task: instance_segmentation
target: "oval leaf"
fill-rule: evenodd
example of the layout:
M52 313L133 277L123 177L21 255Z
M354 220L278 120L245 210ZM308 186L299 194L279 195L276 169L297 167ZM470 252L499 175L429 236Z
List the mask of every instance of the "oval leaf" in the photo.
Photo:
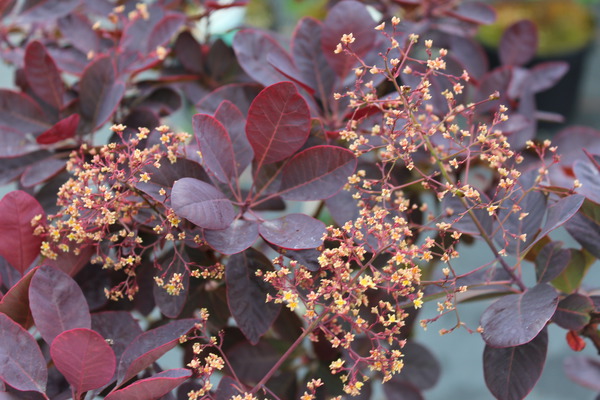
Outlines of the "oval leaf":
M118 385L127 381L136 375L178 344L181 336L186 334L193 329L198 320L194 319L183 319L174 321L148 331L140 335L126 348L119 361L117 371Z
M240 176L245 169L250 165L254 156L253 150L247 138L245 131L246 119L238 107L228 100L224 100L218 107L214 115L217 120L222 123L229 135L233 148L236 171L236 175Z
M78 284L66 274L60 270L49 266L42 266L34 276L29 289L30 306L35 323L45 341L49 344L62 332L76 328L91 328L91 317L86 299Z
M308 201L326 199L336 194L347 182L347 178L355 171L357 160L352 151L339 147L322 145L309 148L295 155L286 165L283 171L282 182L280 189L281 197L288 200Z
M50 157L34 163L27 167L21 176L20 182L22 186L28 188L44 182L55 176L67 167L64 158L63 160Z
M187 219L198 226L207 229L224 229L228 227L234 219L235 215L235 211L231 203L225 196L225 195L212 185L194 178L182 178L174 183L171 194L172 207L176 214Z
M571 356L564 360L564 369L567 376L573 381L583 386L591 389L595 391L600 391L600 361L597 360L590 357L580 356Z
M552 280L561 274L569 264L571 257L571 253L569 250L561 248L562 243L558 242L550 242L541 250L538 256L535 260L535 269L538 283L546 283Z
M80 82L80 91L79 95L81 115L90 123L93 129L98 128L110 118L120 101L125 91L125 85L117 80L114 63L109 57L101 57L96 60L86 68Z
M33 275L38 271L38 266L30 271L24 276L5 293L0 302L0 313L5 314L18 324L27 329L32 325L33 319L30 312L28 291Z
M34 235L34 228L31 223L32 219L39 215L43 217L44 213L42 207L36 199L24 191L17 190L7 193L0 202L0 253L9 263L13 267L23 274L32 263L39 255L42 241L41 237Z
M4 89L0 89L0 125L8 126L18 130L24 133L39 133L48 129L51 125L43 121L42 117L44 114L41 109L35 101L25 94Z
M562 198L548 207L546 221L541 231L537 236L536 240L531 243L528 248L529 248L539 240L551 232L560 227L573 217L581 207L585 199L583 195L578 194L575 194Z
M590 322L590 314L594 309L593 301L587 296L575 293L568 296L559 302L557 309L552 319L556 324L568 330L579 331Z
M246 126L246 134L255 154L255 158L259 167L265 164L273 163L284 159L290 156L302 147L309 135L311 123L310 112L307 103L298 92L295 86L289 82L281 82L268 87L261 91L251 104L248 114Z
M166 370L149 378L143 379L135 382L125 388L111 393L104 398L107 400L130 400L153 399L158 399L179 386L192 375L192 371L183 368Z
M30 87L37 96L49 105L58 110L62 107L65 88L58 69L53 59L46 50L44 45L38 41L33 41L28 44L25 50L25 54L24 61L25 65L24 72Z
M37 143L46 145L47 144L52 144L71 138L75 136L80 119L79 114L73 114L59 121L52 127L40 135L36 139Z
M255 274L258 269L265 271L273 270L271 263L266 256L251 247L244 252L231 256L226 265L227 298L230 311L240 329L252 344L257 344L260 338L271 326L279 313L281 305L265 301L268 294L274 295L274 288Z
M531 20L521 20L508 27L503 34L499 47L499 54L500 60L503 65L523 66L530 61L534 57L537 50L538 42L538 35L536 26Z
M203 166L209 171L221 182L228 182L234 175L236 171L234 154L231 140L228 133L223 125L215 118L206 114L195 114L192 119L192 125L196 140L201 153Z
M249 221L237 219L228 228L221 230L205 230L204 237L209 246L223 254L229 255L239 253L245 250L254 244L259 235L258 230L258 225L256 221Z
M391 381L401 382L405 382L413 385L420 390L426 390L434 387L441 375L441 366L439 362L429 350L424 346L410 340L402 350L404 357L404 366L401 373L392 377Z
M544 328L531 342L516 347L496 348L486 345L483 356L484 378L491 393L499 400L519 400L524 398L533 388L541 375L546 357L548 341L547 332Z
M109 383L114 374L116 363L115 355L110 346L101 335L94 331L89 329L78 328L65 331L58 335L52 343L50 349L50 353L56 367L65 377L69 383L79 394L102 386Z
M101 334L106 339L111 341L113 350L117 359L120 359L122 354L130 343L137 337L143 333L139 325L129 312L125 311L106 311L92 314L92 329Z
M274 245L287 249L304 249L315 248L323 244L323 236L326 232L326 227L324 223L316 219L304 214L290 214L277 219L262 222L259 226L259 233L266 241Z
M488 345L494 347L513 347L527 343L534 339L554 314L558 303L558 294L553 288L546 284L539 284L522 294L507 295L498 300L485 310L481 318L481 325L484 330L482 334L483 338Z
M5 315L0 312L0 379L16 389L23 391L33 391L44 392L46 387L47 377L47 371L46 362L34 338L24 329Z

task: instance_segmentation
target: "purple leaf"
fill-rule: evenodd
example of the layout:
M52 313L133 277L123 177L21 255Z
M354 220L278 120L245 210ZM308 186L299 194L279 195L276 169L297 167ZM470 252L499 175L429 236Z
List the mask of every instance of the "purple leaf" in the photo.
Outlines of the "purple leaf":
M295 155L286 165L283 171L282 184L279 190L283 199L305 201L326 199L336 194L347 182L347 178L354 172L357 162L355 155L349 150L340 147L323 145L309 148Z
M600 205L586 200L582 206L579 212L575 214L572 218L568 220L565 226L570 235L581 244L583 248L589 252L597 258L600 258L600 248L598 244L600 241Z
M582 356L572 356L564 359L564 370L567 376L573 381L585 387L596 391L600 391L600 361L590 357Z
M311 123L309 107L291 82L281 82L268 87L261 91L250 106L246 127L246 134L255 154L255 158L258 166L279 161L289 157L302 147L309 135Z
M258 277L255 273L259 268L263 271L272 271L273 267L268 258L253 248L249 248L245 251L231 256L226 265L227 298L230 311L240 329L252 344L257 344L260 338L271 326L279 313L281 305L266 301L268 294L274 295L274 288L264 281L262 277Z
M427 348L413 341L409 341L402 350L404 356L404 367L401 374L394 375L390 381L402 382L406 382L411 384L421 390L426 390L435 386L441 375L441 367L439 362Z
M166 324L148 331L140 335L126 348L119 361L117 371L118 386L135 376L141 371L150 365L168 351L177 345L181 336L186 334L194 328L198 320L194 319L181 319Z
M43 218L45 214L40 204L34 197L23 191L18 190L7 193L0 202L0 254L15 268L22 274L29 268L33 261L39 256L42 240L40 236L34 235L34 228L31 223L32 219L39 215Z
M192 375L192 371L183 368L167 370L148 378L137 381L122 389L112 392L104 398L107 400L141 400L158 399L176 388L180 385Z
M222 102L222 101L227 100L231 102L240 109L243 114L247 114L252 101L258 94L262 90L262 86L257 84L243 83L236 83L222 86L211 92L196 104L196 107L203 112L210 113L214 113Z
M190 32L186 30L179 34L173 47L176 56L186 70L190 71L197 74L204 74L203 65L203 57L201 45L198 42Z
M338 2L334 7L331 8L323 24L321 41L322 51L330 65L337 75L342 78L346 77L357 62L355 57L363 58L374 48L374 44L377 38L377 33L374 29L376 25L365 5L353 0ZM342 53L336 55L334 52L342 36L350 33L354 34L355 42L349 45L356 55L350 55Z
M121 82L117 80L114 64L110 57L100 57L87 67L83 73L80 83L80 108L82 117L90 123L93 129L97 128L104 124L112 115L117 107L125 91L125 85Z
M494 347L513 347L527 343L534 339L554 314L558 303L558 295L555 289L546 284L539 284L521 294L515 294L502 297L486 309L481 318L481 325L485 331L481 334L487 345Z
M555 86L569 70L569 66L568 62L558 61L552 62L545 62L536 65L530 69L531 75L531 81L527 84L531 85L531 90L535 93L542 92Z
M228 376L224 376L220 381L215 393L215 400L229 400L237 395L241 392L235 387L239 387L237 381L232 378Z
M0 312L0 379L17 390L26 391L32 390L44 393L46 388L47 378L47 370L45 360L35 340L28 332L7 316Z
M52 144L74 137L77 131L77 127L79 123L80 119L79 114L73 114L59 121L49 129L45 131L36 138L36 142L39 144Z
M331 100L336 79L335 73L327 61L327 58L321 48L321 39L323 24L318 20L311 18L303 18L297 25L292 41L292 53L299 72L303 80L316 92L316 96L325 102Z
M254 157L254 153L252 147L249 142L245 132L246 119L238 108L231 101L224 100L219 106L215 112L214 116L225 128L228 133L232 144L235 160L236 176L240 176L245 169L249 166Z
M578 160L573 164L573 171L577 179L581 182L582 186L576 191L596 203L600 203L600 191L597 189L600 188L600 171L590 161Z
M139 325L129 312L125 311L107 311L92 314L92 329L98 332L106 339L111 341L113 350L117 359L120 359L127 346L137 337L143 333Z
M267 86L286 80L285 76L281 74L267 62L267 55L271 54L273 57L287 59L288 63L294 65L289 55L275 40L265 33L255 29L242 29L236 33L233 42L233 48L240 65L248 75L261 84Z
M545 283L549 282L561 274L569 264L571 256L570 250L565 249L561 249L562 242L550 242L541 250L535 261L535 268L537 280L538 283Z
M231 203L225 196L225 195L212 185L194 178L182 178L175 182L172 189L171 196L172 207L176 214L186 219L200 227L208 229L224 229L228 227L234 219L235 215L235 211Z
M256 221L249 221L240 219L236 219L228 228L221 230L204 230L204 237L209 246L223 254L230 255L239 253L252 246L258 237L258 225Z
M267 63L271 66L278 72L284 76L288 80L293 82L297 84L302 88L310 95L314 95L314 89L308 84L304 81L303 77L298 70L289 56L282 58L278 54L273 52L268 52L266 59Z
M323 244L323 237L326 232L326 227L324 223L305 214L293 213L277 219L262 222L259 227L259 233L267 242L285 249L305 249L316 248Z
M476 2L460 3L455 9L448 13L455 18L465 21L481 25L485 25L492 24L496 19L496 12L491 5L481 2L474 1Z
M192 123L193 129L198 146L202 156L202 163L206 170L212 173L218 181L226 183L236 174L235 158L232 143L228 133L223 125L215 118L206 114L195 114L192 119Z
M153 293L156 304L159 308L162 314L169 318L177 318L182 311L188 297L189 283L190 273L180 256L175 257L174 252L171 251L164 257L160 259L161 270L166 272L166 275L161 275L166 283L175 274L181 274L181 282L183 286L179 294L175 295L170 294L166 289L157 285L153 285ZM184 258L187 253L183 253Z
M89 51L100 52L100 37L97 31L92 28L93 25L88 18L83 15L76 13L72 13L60 19L57 22L59 28L64 37L68 37L71 44L80 51L86 53Z
M53 59L46 50L44 45L38 41L33 41L26 46L24 61L25 65L24 72L29 85L34 93L42 100L55 109L60 110L63 104L63 100L65 89L60 73Z
M538 35L536 26L531 20L521 20L508 27L503 34L499 46L499 54L500 60L503 65L523 66L529 62L536 54L538 43Z
M63 0L59 1L53 0L25 0L20 11L21 13L21 18L25 21L36 21L54 19L64 16L71 12L74 8L78 6L81 0Z
M58 335L52 343L50 349L50 353L55 366L65 377L75 391L80 394L90 390L97 389L110 382L115 372L116 360L114 352L102 336L93 330L80 328L65 331Z
M590 321L590 313L594 311L594 304L590 297L577 293L575 293L568 296L559 302L557 309L552 319L556 324L568 330L578 331L584 328Z
M21 131L17 129L7 126L0 126L0 143L3 143L0 147L0 158L12 158L25 155L39 148L36 144L32 142L30 138Z
M292 250L288 249L280 248L276 246L272 246L277 252L286 257L297 262L299 266L303 266L309 270L314 272L319 270L320 266L318 258L321 254L320 250L314 249L310 249Z
M0 125L7 126L25 133L38 133L47 130L50 126L43 118L43 112L37 103L24 93L20 93L4 89L0 89Z
M486 345L483 356L484 378L491 393L499 400L519 400L525 398L534 387L541 375L546 359L548 340L547 330L543 329L531 342L516 347L496 348Z
M55 337L67 330L77 328L91 328L91 318L86 300L78 284L64 272L49 266L41 266L33 278L29 290L29 296L30 306L35 323L43 338L50 345Z
M562 198L547 208L547 215L545 224L541 231L537 236L536 240L531 243L528 248L547 235L551 232L560 227L573 217L581 207L585 198L581 195L575 194Z
M50 158L43 159L27 167L21 176L20 182L23 187L29 188L44 182L55 176L66 168L66 161L63 159L57 159L52 157Z
M151 53L157 49L157 47L166 45L175 35L179 30L185 21L185 17L181 14L172 14L164 17L155 25L145 41L146 45L146 53Z
M0 314L4 314L27 330L33 323L33 319L30 312L28 290L33 276L38 269L38 267L31 270L16 283L5 293L0 302Z

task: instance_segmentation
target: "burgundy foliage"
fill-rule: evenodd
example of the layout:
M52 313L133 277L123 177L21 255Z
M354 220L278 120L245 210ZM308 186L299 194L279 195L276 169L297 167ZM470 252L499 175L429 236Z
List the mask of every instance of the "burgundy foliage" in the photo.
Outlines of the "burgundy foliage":
M402 353L403 370L382 386L388 399L421 399L447 372L426 345L415 342L413 332L441 317L427 319L416 304L438 300L443 314L480 297L496 299L481 316L484 380L497 399L523 399L535 387L545 365L549 323L564 329L564 345L581 352L588 342L600 350L600 301L585 274L600 254L600 131L583 127L566 128L554 138L558 151L536 138L539 119L559 121L563 117L537 109L535 95L555 86L569 70L566 62L550 61L532 65L539 39L534 23L522 20L506 29L498 48L500 65L491 68L481 45L473 38L478 26L494 22L495 12L487 3L444 0L329 0L323 19L301 17L289 38L267 30L243 26L232 38L197 34L219 12L246 6L248 2L161 0L152 2L96 0L0 0L0 58L14 68L14 89L0 88L0 183L18 187L0 198L0 398L146 400L182 396L223 400L248 392L260 398L295 399L308 392L319 398L348 395L354 387L342 387L336 373L347 375L345 383L361 382L360 399L373 398L376 386L394 367L375 359L379 353ZM600 392L600 361L582 356L565 359L566 374L576 383ZM521 158L501 164L514 172L493 168L477 153L485 125L507 137L492 144ZM485 242L495 256L476 269L455 271L451 260L461 234L460 251L476 240ZM548 235L563 227L578 243L568 248ZM449 139L453 121L467 146L459 148ZM162 356L177 347L177 365L163 365ZM443 50L445 70L431 67ZM183 119L182 127L172 131L162 124ZM391 144L381 132L387 129L396 134ZM528 266L536 279L520 279ZM372 280L387 274L395 278L376 284ZM441 149L452 150L452 157L438 158ZM348 250L341 260L334 260L338 248ZM402 292L412 280L419 280L412 291ZM315 309L306 307L312 298L320 299ZM424 76L431 91L423 96ZM172 132L191 128L189 136ZM346 326L360 327L345 335ZM101 140L112 129L107 145Z

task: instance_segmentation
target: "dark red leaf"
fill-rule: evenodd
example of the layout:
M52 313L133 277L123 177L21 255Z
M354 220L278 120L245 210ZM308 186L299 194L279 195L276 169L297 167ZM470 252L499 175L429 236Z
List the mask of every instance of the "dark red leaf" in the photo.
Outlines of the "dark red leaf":
M25 65L24 72L30 87L39 98L55 109L60 110L63 104L65 88L59 71L53 59L46 50L44 45L38 41L33 41L28 44L25 50L25 54L24 61Z
M88 18L83 15L76 13L72 13L56 21L60 30L64 37L68 37L70 45L71 44L80 51L86 53L93 50L96 53L100 52L100 45L101 41L98 32L92 28L93 25Z
M305 214L293 213L277 219L262 222L259 226L259 233L267 242L285 249L306 249L315 248L323 244L323 237L326 232L326 227L324 223Z
M25 133L38 133L47 130L51 125L44 120L42 110L35 101L25 94L4 89L0 89L0 125L7 126Z
M294 65L289 55L275 40L265 33L255 29L242 29L236 33L233 42L233 47L239 63L246 73L256 81L265 86L268 86L286 80L285 76L281 74L267 62L267 56L272 53L272 57L285 59L288 64Z
M245 250L254 244L259 235L258 232L258 223L255 221L249 221L240 219L236 219L228 228L221 230L204 230L204 237L209 246L223 254L229 255L239 253Z
M376 24L365 6L365 5L353 0L338 2L334 7L331 8L323 24L322 37L322 51L330 65L339 77L343 78L347 76L351 70L357 63L356 57L363 58L374 48L374 44L377 38L377 31L374 30ZM349 33L353 34L355 41L349 46L356 55L350 55L342 53L336 55L334 52L342 36Z
M180 319L145 332L137 337L126 349L120 358L117 369L117 382L118 386L135 376L141 371L150 365L168 351L177 345L181 336L186 334L193 329L198 320L194 319Z
M547 330L543 329L531 342L516 347L496 348L486 345L483 356L484 378L491 393L499 400L519 400L525 398L534 387L541 375L546 359L548 340Z
M92 314L92 328L99 333L106 339L111 341L113 350L117 359L120 359L127 346L137 337L143 333L139 325L129 312L125 311L107 311Z
M240 394L240 390L236 388L239 386L236 380L228 376L224 376L220 381L215 393L215 400L229 400L233 397Z
M567 376L573 381L587 388L589 388L597 392L600 391L600 361L594 358L576 355L578 356L571 356L564 360L564 370Z
M59 252L56 259L46 259L45 263L58 269L61 270L71 277L75 277L80 270L90 261L91 257L96 251L96 247L91 244L78 243L79 254L76 254L72 251L66 252Z
M600 204L600 191L596 189L600 188L600 172L589 160L577 160L573 166L573 172L582 185L581 187L577 189L577 192L594 202Z
M550 242L541 250L535 261L535 269L538 283L545 283L549 282L561 274L569 264L571 256L570 250L565 249L561 249L562 242Z
M225 195L212 185L194 178L182 178L175 182L172 189L171 196L171 201L173 209L177 215L186 219L200 227L208 229L224 229L228 227L234 219L235 215L235 211L231 203L225 196Z
M176 40L173 48L176 56L186 70L190 71L197 74L201 74L204 73L202 49L200 45L190 32L186 30L181 33Z
M588 200L586 200L578 213L568 220L565 226L570 235L581 244L583 248L589 252L597 258L600 257L600 248L598 244L600 241L600 205L593 203Z
M36 267L30 271L5 293L0 302L0 314L4 314L26 329L30 328L33 323L33 319L29 307L29 299L28 292L31 281L38 268Z
M66 159L46 158L27 167L21 176L20 182L23 187L29 188L47 181L58 174L66 168Z
M42 240L40 236L34 235L34 228L31 223L33 218L39 215L43 219L45 215L41 206L35 198L23 191L18 190L7 193L0 202L0 254L15 268L22 274L29 268L33 261L39 256Z
M249 141L254 151L258 168L264 164L273 163L284 159L295 153L305 143L310 131L311 122L309 107L291 82L281 82L268 87L261 91L250 106L246 127L246 133Z
M139 15L135 18L129 19L126 24L120 39L119 46L120 50L126 53L133 55L137 62L142 53L145 56L155 48L149 48L148 41L150 35L152 31L165 16L164 10L162 6L158 4L150 4L147 9L148 13L148 19Z
M168 293L166 289L157 285L153 285L153 293L156 305L158 306L162 314L169 318L177 318L182 310L188 297L189 283L190 274L185 264L179 256L175 257L172 251L165 257L160 259L161 269L166 275L160 275L165 282L169 282L170 278L175 274L181 274L181 282L183 286L179 294L175 295Z
M484 25L492 24L496 19L496 11L488 4L475 1L476 2L460 3L458 7L447 14L449 14L458 19L468 22Z
M195 114L192 119L192 123L193 129L202 158L202 163L206 170L212 173L216 179L224 183L229 181L236 173L235 157L230 137L224 126L215 118L206 114Z
M102 336L93 330L80 328L65 331L58 335L52 343L50 349L50 353L55 366L64 376L75 391L80 394L101 387L109 382L114 374L116 366L116 360L114 352Z
M566 335L566 339L567 343L572 350L578 352L582 351L586 346L586 343L584 339L575 331L568 331Z
M401 374L394 375L391 380L397 382L406 382L411 384L421 390L426 390L434 387L441 375L441 367L439 362L427 348L413 341L409 341L402 350L404 357L404 366Z
M225 100L231 101L234 105L240 109L243 114L247 114L249 110L250 105L253 100L262 89L262 85L257 84L243 83L239 84L235 83L222 86L211 92L199 101L196 105L197 108L203 112L210 113L214 113L222 102Z
M538 284L524 293L504 296L487 308L481 317L480 323L484 330L482 334L484 340L489 346L498 347L512 347L521 345L532 341L546 325L556 310L558 302L558 295L555 289L546 284Z
M503 65L523 66L529 62L536 54L538 43L538 35L536 26L531 20L521 20L508 27L505 31L501 39L499 47L499 54L500 60Z
M7 126L0 126L0 143L3 143L0 147L0 158L12 158L25 155L39 148L29 137L20 130Z
M577 293L573 293L560 301L552 320L558 325L565 329L577 331L581 329L591 321L590 313L594 311L594 305L590 297Z
M253 345L244 341L232 347L227 351L227 355L236 374L242 381L251 382L258 382L275 364L279 360L280 356L275 348L268 341L261 341Z
M47 380L47 373L46 362L34 338L24 329L18 324L5 315L0 312L0 361L0 379L17 390L45 392Z
M269 271L273 270L273 266L267 257L253 248L249 248L245 251L231 256L226 265L227 298L230 311L240 329L252 344L257 344L260 338L271 326L279 313L281 305L266 301L268 294L274 295L274 288L264 281L262 277L256 277L256 270Z
M146 44L146 53L150 53L156 50L157 46L165 46L174 36L185 22L185 17L181 14L172 14L166 16L159 21L153 28L145 42Z
M381 386L383 386L384 391L386 395L386 400L425 400L424 396L420 390L409 382L405 381L398 381L392 380Z
M17 2L17 0L3 0L1 1L0 2L0 18L2 18L9 14Z
M297 25L292 41L292 52L295 63L304 82L311 86L316 93L316 96L324 102L331 100L336 80L335 73L327 61L327 58L323 52L321 46L321 37L323 26L321 22L312 18L303 18Z
M565 75L569 71L569 66L568 62L558 61L546 62L535 65L534 67L530 69L532 81L528 83L531 85L531 90L535 93L541 92L555 86Z
M93 129L100 127L103 124L111 117L118 105L125 91L125 85L117 79L114 63L109 57L99 57L91 64L86 68L80 82L80 108L82 117L90 123Z
M241 112L238 107L228 100L224 100L219 106L215 112L214 116L225 128L229 135L232 145L235 158L236 175L240 176L245 169L249 166L254 157L254 153L252 147L249 142L245 132L246 119Z
M309 148L297 154L288 162L283 170L282 183L279 190L282 198L289 200L305 201L326 199L336 194L347 182L347 178L354 172L357 162L355 155L352 151L336 146L323 145Z
M29 298L31 311L37 328L45 341L49 344L63 331L78 328L91 328L91 318L87 302L78 284L65 273L55 268L47 266L41 266L32 280L29 289Z
M36 21L54 19L64 16L71 12L74 8L78 6L81 0L63 0L59 1L53 0L25 0L21 8L21 18L25 21Z
M145 379L139 380L124 388L113 392L105 397L106 400L139 400L158 399L176 388L180 385L192 375L192 371L182 368L177 369L172 369L164 371Z
M41 134L36 138L37 143L46 145L48 144L52 144L74 137L77 131L77 127L79 123L80 119L79 114L73 114L59 121L52 127Z

